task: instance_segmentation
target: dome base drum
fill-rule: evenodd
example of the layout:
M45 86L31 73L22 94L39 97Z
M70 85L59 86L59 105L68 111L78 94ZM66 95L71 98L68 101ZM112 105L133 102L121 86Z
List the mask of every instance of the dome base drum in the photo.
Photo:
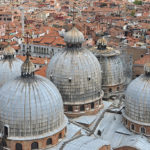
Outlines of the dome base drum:
M99 99L91 102L89 103L72 105L68 105L64 103L64 113L69 117L73 118L78 117L84 115L93 115L98 113L98 111L104 107L104 105L102 101L103 94L103 90Z

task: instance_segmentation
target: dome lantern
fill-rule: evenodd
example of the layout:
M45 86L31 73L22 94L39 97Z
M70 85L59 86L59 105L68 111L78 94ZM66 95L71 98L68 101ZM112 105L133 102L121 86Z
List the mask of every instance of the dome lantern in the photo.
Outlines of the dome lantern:
M107 40L103 37L97 41L97 47L98 45L97 49L102 50L106 50L107 46Z
M82 32L79 31L75 26L74 24L73 27L71 30L66 33L65 32L64 40L67 44L67 48L81 48L82 44L84 41L84 34L83 36Z
M30 54L28 50L26 54L26 59L24 63L22 64L21 69L21 76L24 77L29 77L34 76L34 73L35 69L34 65L31 61L30 58Z
M14 58L15 53L15 49L9 45L11 44L9 42L8 44L4 49L3 53L4 59L9 59Z

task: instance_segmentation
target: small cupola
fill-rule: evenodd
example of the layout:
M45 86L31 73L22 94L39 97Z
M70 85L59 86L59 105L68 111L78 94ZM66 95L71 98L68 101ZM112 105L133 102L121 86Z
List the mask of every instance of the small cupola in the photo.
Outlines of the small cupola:
M24 63L22 64L21 69L21 76L24 77L29 77L34 76L34 73L35 69L34 65L31 61L30 58L30 54L28 50L26 54L26 59Z
M8 45L4 48L3 53L4 59L10 59L14 58L15 54L16 53L14 48L12 47L11 46L9 42Z
M107 40L103 37L98 40L96 46L97 44L97 49L102 50L106 50L107 46Z
M81 48L82 44L84 41L84 37L83 33L78 30L74 25L73 27L70 31L66 32L64 36L64 40L67 44L67 48Z

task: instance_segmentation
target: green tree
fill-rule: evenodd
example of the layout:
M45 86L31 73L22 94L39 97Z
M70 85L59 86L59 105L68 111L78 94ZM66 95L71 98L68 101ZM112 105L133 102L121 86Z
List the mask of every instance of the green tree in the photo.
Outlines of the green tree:
M134 3L136 5L142 5L142 1L138 0L135 0Z

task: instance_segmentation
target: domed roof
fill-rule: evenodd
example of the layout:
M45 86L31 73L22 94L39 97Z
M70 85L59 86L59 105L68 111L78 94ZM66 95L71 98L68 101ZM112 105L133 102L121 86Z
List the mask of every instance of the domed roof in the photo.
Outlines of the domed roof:
M8 139L17 140L29 140L36 139L53 135L61 130L66 126L67 122L67 120L65 116L64 116L62 99L60 94L55 85L45 78L40 76L36 76L32 77L24 78L21 76L3 85L0 91L0 126L2 127L5 125L9 127ZM1 132L2 132L3 128L0 128Z
M0 87L6 82L10 80L15 78L16 77L21 74L21 66L23 62L19 59L15 58L14 55L9 55L14 53L5 53L4 58L0 60ZM7 48L9 49L8 46Z
M124 73L123 65L120 57L116 55L115 57L115 55L112 57L101 57L100 59L100 63L103 71L102 74L102 85L105 86L111 86L121 84L125 82L125 78Z
M11 47L9 43L8 46L5 47L3 51L3 55L15 55L15 53L16 53L14 48L12 46Z
M65 103L72 104L76 103L76 104L91 102L94 100L99 98L99 94L101 91L101 68L99 63L95 56L89 51L85 49L82 49L82 51L78 52L75 51L74 53L65 51L62 51L53 56L50 63L49 63L47 71L47 78L51 79L54 84L56 85L60 92L63 98L64 102Z
M88 50L84 48L79 44L79 48L78 46L78 42L82 42L84 38L82 33L78 31L74 26L73 29L67 33L66 38L67 36L66 41L69 42L74 43L72 47L66 47L66 49L62 50L52 57L47 69L47 78L49 78L56 85L60 92L62 96L64 103L69 105L76 104L90 103L100 98L101 88L101 67L96 57Z
M83 43L84 41L84 35L81 33L83 32L81 32L75 27L74 26L71 30L66 33L65 33L64 37L64 41L67 43L74 44L79 43Z
M142 123L140 124L149 123L150 126L150 83L150 74L147 74L147 70L149 73L148 65L146 65L145 68L146 73L142 75L132 81L127 88L125 95L125 112L126 116L133 120Z

